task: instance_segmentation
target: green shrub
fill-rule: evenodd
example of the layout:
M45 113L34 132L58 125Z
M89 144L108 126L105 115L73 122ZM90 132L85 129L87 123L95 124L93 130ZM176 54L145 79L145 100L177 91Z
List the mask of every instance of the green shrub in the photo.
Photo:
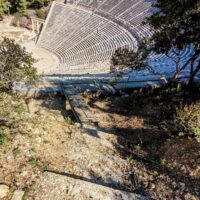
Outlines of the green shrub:
M72 119L70 118L72 117L67 116L69 117L65 117L65 121L67 124L72 125L73 123Z
M0 16L2 16L9 12L10 3L6 0L0 0Z
M6 143L8 139L6 134L2 133L0 133L0 145L2 145Z
M11 95L4 93L0 93L0 115L1 120L8 121L14 121L21 120L23 118L23 114L25 110L25 104L23 100L19 96L15 95Z
M200 101L197 102L190 105L182 106L176 110L176 114L174 118L175 125L176 129L176 132L182 133L185 135L195 135L196 137L200 137Z
M22 47L13 40L11 40L8 38L3 38L3 39L0 43L0 69L1 73L0 80L1 91L7 91L5 92L11 91L15 82L24 81L26 81L32 83L38 78L37 74L37 70L33 66L36 60L33 58L31 53L29 53ZM9 58L10 59L5 59L5 58Z
M21 14L21 16L25 15L27 10L27 1L25 0L18 0L17 3L17 12Z
M32 6L33 8L38 9L42 8L44 5L44 1L42 0L34 0Z
M42 9L38 9L37 11L36 9L36 14L38 18L45 19L45 13Z

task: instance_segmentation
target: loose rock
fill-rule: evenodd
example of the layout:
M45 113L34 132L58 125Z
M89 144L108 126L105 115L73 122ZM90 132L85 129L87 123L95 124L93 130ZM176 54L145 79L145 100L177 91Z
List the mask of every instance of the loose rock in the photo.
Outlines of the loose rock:
M6 197L7 196L9 191L9 187L5 185L0 185L0 199Z
M13 195L12 200L22 200L22 199L24 195L24 191L20 190L16 190Z

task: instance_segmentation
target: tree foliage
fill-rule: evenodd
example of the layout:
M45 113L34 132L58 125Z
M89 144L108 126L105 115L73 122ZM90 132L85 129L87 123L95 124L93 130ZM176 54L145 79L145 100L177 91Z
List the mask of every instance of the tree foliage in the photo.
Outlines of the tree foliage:
M39 9L45 6L51 5L49 4L53 1L51 0L32 0L34 1L30 1L30 7L32 7L36 9Z
M21 14L21 15L25 15L27 10L28 9L30 8L39 9L45 6L49 6L51 4L52 0L0 0L0 16L2 16L6 14L7 13L12 13L12 14L17 12Z
M116 65L117 66L127 67L133 70L141 70L146 69L148 70L154 75L165 82L166 83L168 82L166 78L160 73L155 71L149 63L150 55L151 57L152 48L152 44L150 40L151 39L146 38L141 41L140 42L136 50L133 50L129 51L129 50L125 48L123 49L121 48L117 49L112 57L112 65L114 66L114 70L116 69Z
M14 83L14 82L23 80L32 82L33 81L37 79L37 72L35 68L34 69L33 64L35 61L30 54L25 51L25 48L23 48L19 45L14 42L14 41L7 38L4 38L0 43L0 89L5 91L6 90L11 90Z
M17 2L16 0L17 8L17 12L21 14L21 15L25 15L27 10L27 1L25 0L18 0Z
M39 9L43 7L44 5L44 1L42 0L34 0L33 4L32 4L34 8Z
M145 67L146 67L147 58L146 47L144 51L144 48L143 50L145 42L143 40L138 47L138 49L137 51L131 50L126 49L128 48L120 48L116 50L112 58L112 64L115 66L127 66L135 70L142 69Z
M135 52L130 52L120 51L121 55L116 54L120 52L118 50L113 57L117 56L121 59L121 62L117 62L114 58L112 60L114 65L120 64L124 64L132 67L134 69L142 69L145 67L155 74L160 75L154 71L148 63L149 58L152 53L159 54L164 54L175 62L176 69L172 78L173 81L178 77L179 73L183 71L186 67L190 66L190 78L189 82L193 82L194 77L200 70L200 7L200 0L158 0L154 7L156 11L147 19L146 23L150 25L154 32L153 36L151 38L145 39L145 44L142 40ZM181 60L182 55L181 51L188 47L189 45L193 49L193 53L190 57L189 56L184 64ZM173 51L176 55L176 57L170 57L170 53ZM130 65L130 60L133 63ZM125 59L121 58L125 57ZM130 57L129 59L126 57ZM125 62L128 61L129 63Z
M192 82L195 75L199 72L200 68L200 19L199 21L200 15L200 0L171 0L167 1L163 0L158 0L154 7L158 10L151 16L147 19L147 23L153 28L155 32L152 37L152 43L154 44L153 49L156 53L163 53L168 54L173 48L176 52L182 50L191 44L194 51L193 55L189 58L186 63L179 67L178 73L186 68L189 63L191 67L190 81Z
M199 49L200 39L200 23L199 19L200 15L200 0L171 0L167 1L161 0L157 0L157 2L154 6L157 11L151 16L147 20L148 24L156 31L152 38L155 42L155 51L159 53L165 53L169 52L171 48L176 48L181 49L185 48L189 44L193 44L195 49Z
M7 13L9 12L10 3L6 0L0 0L0 16L2 16Z
M45 13L42 9L38 9L37 11L36 9L36 14L38 18L45 19Z

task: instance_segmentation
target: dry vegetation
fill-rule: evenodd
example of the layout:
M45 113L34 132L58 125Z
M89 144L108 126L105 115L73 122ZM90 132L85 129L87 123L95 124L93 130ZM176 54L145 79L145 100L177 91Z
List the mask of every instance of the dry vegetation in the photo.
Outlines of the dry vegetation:
M43 170L50 168L52 169L61 168L66 165L66 161L64 158L63 144L69 139L71 131L70 125L65 118L70 116L65 110L65 102L60 98L33 99L26 103L22 99L19 107L21 110L16 110L16 101L10 99L8 103L8 95L5 103L13 104L12 110L8 118L10 123L1 120L1 136L4 131L4 138L1 137L2 142L0 146L0 182L9 186L13 189L21 189L26 190L32 186L36 180L41 174ZM7 110L11 109L10 105L7 106ZM21 116L19 117L19 112L21 112Z

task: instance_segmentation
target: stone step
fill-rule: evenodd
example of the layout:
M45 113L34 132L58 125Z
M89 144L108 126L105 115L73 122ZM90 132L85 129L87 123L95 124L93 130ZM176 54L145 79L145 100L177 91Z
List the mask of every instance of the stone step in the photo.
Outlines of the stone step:
M149 198L139 195L127 191L117 190L106 186L101 183L102 184L93 183L91 180L87 179L81 179L74 175L70 175L72 176L58 174L49 172L45 172L41 178L39 183L34 194L35 200L90 200L88 199L95 200L148 200Z
M102 84L100 85L96 83L93 83L89 84L82 84L78 85L68 84L61 84L61 89L64 95L65 95L69 102L72 110L75 116L79 122L84 123L94 123L98 122L97 118L95 117L91 111L89 106L84 98L81 93L86 92L84 91L92 92L96 92L100 91L100 93L111 94L117 93L116 92L116 91L113 87L108 84Z
M0 199L2 199L6 197L8 195L9 191L9 187L6 185L0 184Z
M23 200L23 195L24 197L25 192L21 190L15 190L13 196L11 200Z
M67 98L69 102L73 112L79 122L80 121L82 123L94 123L98 121L93 115L90 110L89 106L85 100L82 96L83 95L78 94L74 95L68 95L68 94L65 90L64 93Z
M65 83L62 84L63 90L65 90L65 94L71 95L86 92L84 91L96 92L100 90L103 92L101 93L110 94L115 94L116 92L116 91L111 85L107 84L90 83L84 84L85 83L81 84L63 84Z

